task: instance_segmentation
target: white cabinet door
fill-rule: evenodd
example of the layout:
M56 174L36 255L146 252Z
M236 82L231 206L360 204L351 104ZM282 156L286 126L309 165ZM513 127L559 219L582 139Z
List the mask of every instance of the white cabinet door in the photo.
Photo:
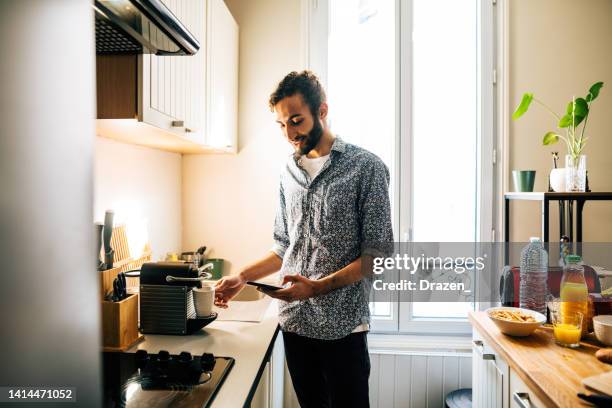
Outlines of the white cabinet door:
M271 408L270 399L270 374L271 370L270 366L270 362L268 362L265 367L263 371L262 375L252 399L250 406L252 408Z
M235 151L237 147L238 76L238 58L239 28L225 4L223 0L208 0L207 15L207 66L206 135L205 140L207 145L219 149Z
M472 392L473 406L477 408L507 408L509 405L509 368L506 362L492 349L485 343L476 331L474 331L473 338L473 343L472 362L473 366L472 377Z
M223 0L163 0L165 4L196 38L200 43L200 48L194 56L158 56L147 54L139 55L138 96L138 120L175 135L184 140L195 143L204 150L213 151L235 152L237 147L238 75L238 56L239 28ZM155 27L148 27L154 33Z
M197 143L203 144L204 126L205 75L206 67L206 0L165 0L165 4L170 10L200 42L200 49L194 56L157 56L145 53L140 59L141 79L141 98L139 105L139 120Z
M521 379L515 371L511 369L510 372L510 408L536 408L545 407L541 400L537 398L534 394Z

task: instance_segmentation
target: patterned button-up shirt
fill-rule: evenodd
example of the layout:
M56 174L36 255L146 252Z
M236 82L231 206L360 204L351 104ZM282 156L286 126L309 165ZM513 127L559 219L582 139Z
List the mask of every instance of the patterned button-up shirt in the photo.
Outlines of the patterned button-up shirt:
M274 227L274 251L282 260L281 275L300 274L310 279L318 279L329 275L345 267L362 255L384 256L389 243L393 241L389 193L389 171L383 162L375 155L357 146L346 143L337 136L330 151L330 158L316 176L311 180L292 155L281 175L280 188L280 200ZM345 337L361 324L368 323L370 319L368 302L371 285L371 276L367 276L357 282L334 290L326 294L292 302L279 301L279 317L281 328L286 331L313 338L329 340Z

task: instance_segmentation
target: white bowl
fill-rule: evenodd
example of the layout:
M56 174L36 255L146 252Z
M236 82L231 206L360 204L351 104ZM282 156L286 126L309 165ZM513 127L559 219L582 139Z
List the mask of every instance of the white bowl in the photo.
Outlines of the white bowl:
M608 346L612 346L612 315L599 315L594 317L593 318L593 325L595 333L596 338L602 343Z
M527 309L511 307L494 307L486 310L486 312L489 317L497 326L502 333L513 336L521 337L528 336L546 321L546 317L540 313ZM497 311L500 310L504 310L517 312L521 312L524 314L532 316L536 321L534 322L519 322L504 320L491 316L491 312Z

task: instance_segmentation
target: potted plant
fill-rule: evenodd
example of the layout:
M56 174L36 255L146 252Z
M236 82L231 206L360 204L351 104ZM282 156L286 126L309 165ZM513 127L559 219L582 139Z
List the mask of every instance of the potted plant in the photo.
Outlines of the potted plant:
M588 139L585 135L585 131L587 124L592 102L597 98L604 82L597 82L591 86L586 97L573 98L568 104L565 114L561 117L531 93L525 93L519 105L512 116L513 120L520 118L528 109L531 103L535 101L547 110L556 119L559 130L565 129L565 135L552 131L547 132L543 138L543 145L551 145L561 140L565 142L567 149L565 173L565 182L566 191L585 191L586 183L586 156L582 152Z

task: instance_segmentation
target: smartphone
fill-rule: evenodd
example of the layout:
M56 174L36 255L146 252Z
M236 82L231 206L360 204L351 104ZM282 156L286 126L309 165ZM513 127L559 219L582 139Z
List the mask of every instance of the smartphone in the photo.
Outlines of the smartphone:
M277 286L271 285L259 282L253 281L247 281L246 284L254 286L266 291L275 291L284 288Z

